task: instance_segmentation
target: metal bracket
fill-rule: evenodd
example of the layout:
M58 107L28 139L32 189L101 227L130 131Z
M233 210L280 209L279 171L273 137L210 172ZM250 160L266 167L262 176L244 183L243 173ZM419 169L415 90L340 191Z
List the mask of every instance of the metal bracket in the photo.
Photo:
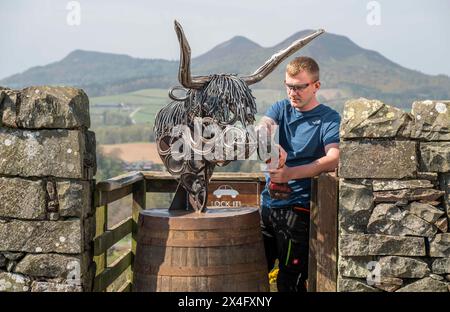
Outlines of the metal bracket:
M182 183L179 183L176 190L175 195L169 208L169 211L174 210L193 210L193 209L188 200L188 194L187 192L181 184Z

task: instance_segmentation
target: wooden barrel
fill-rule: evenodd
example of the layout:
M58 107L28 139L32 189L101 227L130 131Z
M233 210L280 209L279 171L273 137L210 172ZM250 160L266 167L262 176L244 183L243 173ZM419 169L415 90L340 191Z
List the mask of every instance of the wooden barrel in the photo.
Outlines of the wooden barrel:
M203 291L207 292L230 291L269 291L268 275L260 224L260 215L256 208L234 208L232 209L210 209L203 213L199 213L183 211L169 211L165 209L153 209L142 211L139 218L136 256L134 264L133 291L173 291L186 292Z

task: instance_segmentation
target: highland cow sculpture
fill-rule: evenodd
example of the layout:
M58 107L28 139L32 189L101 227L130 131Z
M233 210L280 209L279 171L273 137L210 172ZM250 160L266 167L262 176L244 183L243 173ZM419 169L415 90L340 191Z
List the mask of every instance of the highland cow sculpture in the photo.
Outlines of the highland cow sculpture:
M187 40L180 24L175 20L175 30L177 34L180 46L180 62L178 78L182 86L173 87L169 92L169 96L173 101L159 111L156 117L154 129L156 136L158 152L166 168L179 182L176 194L170 209L193 209L198 212L204 211L207 200L207 187L215 166L223 166L236 159L246 159L257 150L261 159L261 150L258 142L261 137L248 126L254 125L256 110L256 104L250 90L249 85L259 82L275 69L281 62L325 31L320 30L294 42L287 48L276 53L251 75L238 77L232 74L215 74L208 76L200 76L192 77L190 71L190 63L191 51ZM177 90L185 90L186 96L179 98L173 94ZM265 152L270 152L266 147ZM240 127L236 126L239 121Z

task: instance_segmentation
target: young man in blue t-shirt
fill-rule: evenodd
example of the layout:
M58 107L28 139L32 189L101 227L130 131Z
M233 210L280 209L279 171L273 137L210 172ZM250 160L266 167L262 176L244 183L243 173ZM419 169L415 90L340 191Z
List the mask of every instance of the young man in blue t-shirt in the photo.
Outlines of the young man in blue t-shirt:
M316 94L320 87L319 72L319 65L310 57L297 57L288 64L286 69L285 82L288 98L273 104L261 120L260 125L269 129L277 128L280 150L280 157L279 164L285 164L279 168L269 170L269 175L266 179L266 186L261 195L261 204L262 228L267 261L270 271L273 267L276 259L280 260L277 284L279 291L306 291L305 283L307 278L308 268L309 236L309 208L311 185L311 178L323 172L332 171L337 167L339 159L339 135L340 117L337 112L325 105L318 102ZM287 183L291 190L287 198L272 198L269 192L270 180L274 183Z

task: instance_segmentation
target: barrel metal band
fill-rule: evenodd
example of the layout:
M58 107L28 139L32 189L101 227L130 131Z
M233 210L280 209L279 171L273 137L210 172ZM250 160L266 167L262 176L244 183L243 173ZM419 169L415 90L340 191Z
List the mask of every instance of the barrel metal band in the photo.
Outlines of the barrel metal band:
M239 228L247 228L249 224L259 224L259 214L252 215L247 215L235 217L223 218L213 218L200 220L191 218L173 218L169 220L165 220L162 218L141 217L142 221L141 227L150 229L151 230L163 230L167 229L176 230L207 230L230 229L234 229L239 230Z
M200 240L186 239L159 238L151 237L141 237L139 240L140 244L144 244L150 246L175 247L216 247L220 246L222 247L255 243L262 241L262 235L258 233L253 234L255 235L247 236L231 238L230 237Z
M226 275L248 273L259 273L263 272L267 270L267 266L263 263L243 263L239 264L232 264L219 266L207 267L177 267L166 265L162 265L158 267L154 266L136 266L135 270L137 273L141 273L162 276L205 276Z

